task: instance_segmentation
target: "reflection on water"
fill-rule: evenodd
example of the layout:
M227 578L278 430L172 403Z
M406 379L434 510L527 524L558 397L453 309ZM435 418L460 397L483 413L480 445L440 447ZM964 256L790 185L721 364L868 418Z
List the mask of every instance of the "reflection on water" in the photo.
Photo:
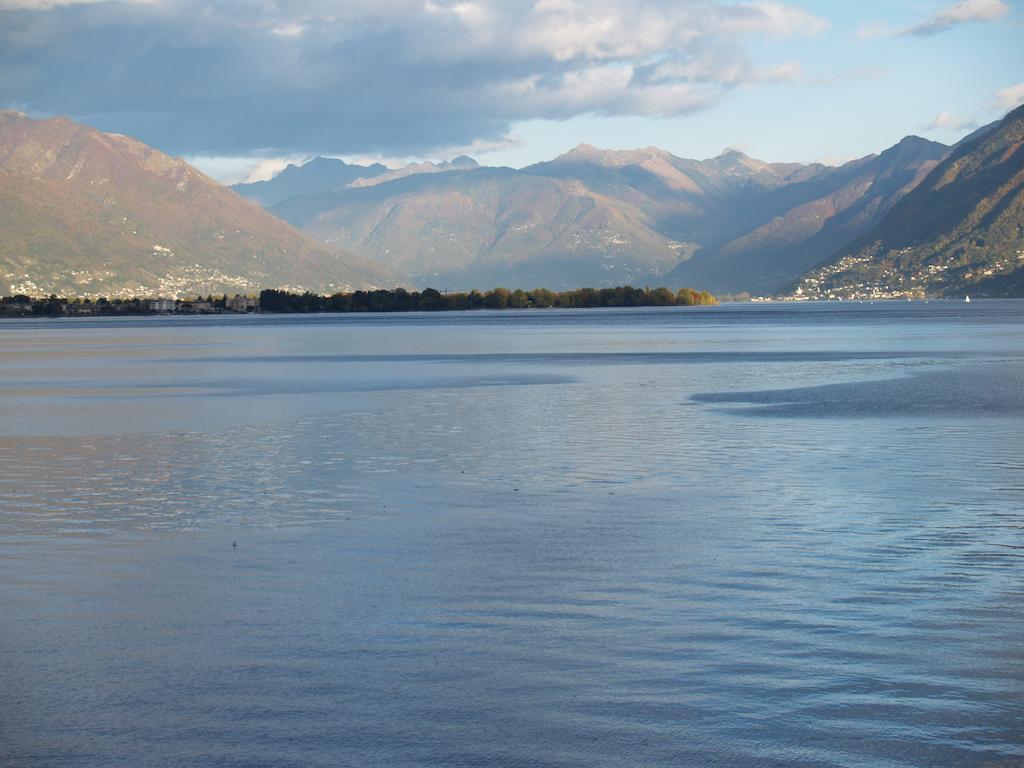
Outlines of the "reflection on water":
M384 317L145 320L0 325L0 697L0 765L188 765L819 766L1015 765L1023 759L1024 707L1024 463L1021 458L1024 309L1011 301L842 307L742 307L721 309Z

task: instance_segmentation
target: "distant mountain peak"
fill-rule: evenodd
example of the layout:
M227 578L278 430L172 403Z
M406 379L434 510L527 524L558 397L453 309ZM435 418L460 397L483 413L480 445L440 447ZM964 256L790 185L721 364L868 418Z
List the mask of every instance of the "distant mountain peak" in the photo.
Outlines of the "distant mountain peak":
M374 177L388 172L388 167L378 163L368 166L347 163L340 159L321 156L316 156L302 165L290 164L268 181L237 184L231 187L237 192L267 208L295 195L323 193L340 189L356 180Z
M716 159L749 159L749 156L741 150L731 147L726 147L717 157Z
M934 147L942 143L937 142L912 134L904 137L894 146L899 147Z
M905 162L911 159L922 159L934 156L937 151L941 152L948 149L947 145L929 140L915 135L907 135L896 144L880 153L879 157L889 161Z
M571 150L557 157L553 162L558 163L578 163L597 165L612 168L617 168L632 165L639 165L653 159L659 159L672 158L671 153L654 146L639 149L625 150L618 150L602 149L586 143L581 143Z
M331 158L319 155L314 157L301 167L312 166L327 166L346 167L349 165L345 161L338 158Z
M743 176L765 172L771 172L771 164L751 157L737 148L727 147L717 156L706 162L710 165L716 167L721 171L731 175L739 175Z
M477 168L481 165L474 159L466 155L461 155L448 162L448 166L452 168L463 169Z
M601 154L602 150L590 144L584 143L580 143L570 150L556 157L552 162L583 162L596 158Z
M427 161L415 163L410 163L398 169L390 169L378 175L370 177L357 179L350 183L347 188L354 189L375 186L407 177L417 175L442 173L454 171L471 171L482 167L473 158L463 155L450 160L437 163Z

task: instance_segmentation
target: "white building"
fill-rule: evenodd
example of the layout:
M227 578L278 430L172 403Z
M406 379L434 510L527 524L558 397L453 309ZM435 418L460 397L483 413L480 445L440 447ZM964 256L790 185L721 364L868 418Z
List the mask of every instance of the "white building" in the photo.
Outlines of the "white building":
M254 298L236 295L232 298L227 299L226 307L229 311L241 313L256 311L259 307L259 302L258 298Z
M175 300L166 298L157 298L153 299L147 299L145 303L148 310L152 312L164 313L173 312L175 311Z

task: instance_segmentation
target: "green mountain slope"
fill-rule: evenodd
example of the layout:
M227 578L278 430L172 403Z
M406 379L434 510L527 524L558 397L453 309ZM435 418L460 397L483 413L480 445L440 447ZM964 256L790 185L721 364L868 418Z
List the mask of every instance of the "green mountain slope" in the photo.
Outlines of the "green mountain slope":
M211 292L247 292L270 286L322 290L394 284L395 278L381 267L319 244L185 164L128 137L103 133L62 118L36 121L16 112L0 112L0 292L82 295L192 295Z
M800 294L815 297L829 296L950 295L1022 295L1024 249L1024 107L1016 109L989 130L981 131L960 144L911 192L895 205L876 227L844 248L835 258L806 275L796 287Z

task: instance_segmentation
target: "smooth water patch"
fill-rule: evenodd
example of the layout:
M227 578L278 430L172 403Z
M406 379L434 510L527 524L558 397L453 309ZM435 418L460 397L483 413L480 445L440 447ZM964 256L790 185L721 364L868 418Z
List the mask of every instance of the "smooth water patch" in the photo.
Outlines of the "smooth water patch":
M694 403L749 404L755 407L729 409L725 412L743 415L812 418L843 417L869 417L978 419L986 417L1024 419L1024 364L1014 358L1006 361L914 372L904 376L880 380L835 383L796 388L717 393L698 393L693 396Z

